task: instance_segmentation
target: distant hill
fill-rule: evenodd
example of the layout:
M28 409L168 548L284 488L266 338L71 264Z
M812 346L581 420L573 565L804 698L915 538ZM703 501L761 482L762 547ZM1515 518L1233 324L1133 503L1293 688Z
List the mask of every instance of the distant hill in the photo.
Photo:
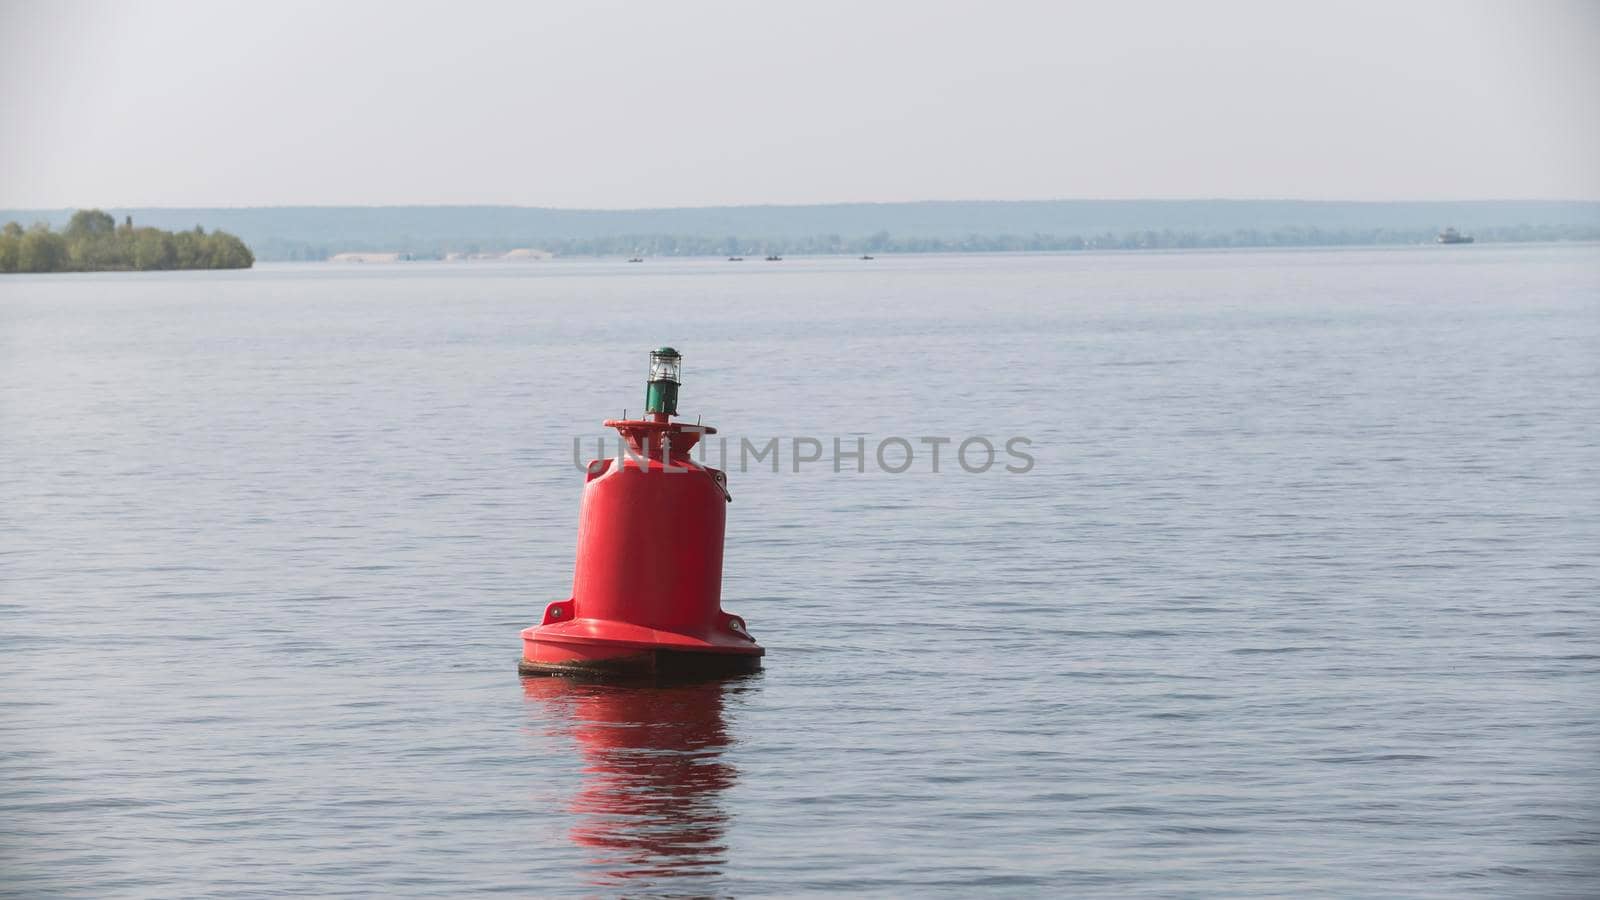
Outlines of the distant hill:
M1235 246L1416 242L1449 225L1487 240L1600 239L1600 203L1547 201L1363 202L1244 200L972 201L608 210L574 210L499 206L160 208L107 209L120 220L130 214L138 224L183 231L200 223L238 235L263 259L321 259L343 252L401 252L420 257L533 247L568 254L710 254L770 250L799 253L907 250L1072 249L1083 247ZM0 221L65 223L73 210L0 210Z

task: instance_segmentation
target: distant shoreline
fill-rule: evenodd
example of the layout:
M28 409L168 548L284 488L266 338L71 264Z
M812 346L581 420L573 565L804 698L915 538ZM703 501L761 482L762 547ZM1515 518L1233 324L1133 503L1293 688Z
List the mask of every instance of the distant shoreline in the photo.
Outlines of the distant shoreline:
M953 252L1064 251L1099 249L1179 249L1299 246L1378 246L1429 242L1450 226L1485 243L1600 239L1600 201L1450 201L1426 202L1262 201L1248 200L1062 201L930 202L793 206L693 207L612 211L500 206L142 208L108 211L157 228L190 229L197 221L239 236L262 261L319 260L343 254L399 254L414 258L491 257L516 252L532 256L739 256ZM0 221L64 223L70 213L58 210L0 211Z
M1582 240L1487 242L1453 246L1427 242L1411 244L1368 244L1150 248L1107 248L1070 251L1060 250L887 252L866 261L852 253L793 253L778 261L822 261L859 262L867 268L874 261L937 256L964 257L1046 256L1055 257L1110 255L1116 256L1283 252L1354 251L1406 251L1449 253L1474 252L1472 248L1500 250L1514 248L1576 248L1600 246L1600 238ZM475 268L537 269L541 266L571 263L625 263L631 258L620 255L569 255L533 260L484 257L452 260L428 258L366 260L361 262L325 260L270 260L259 262L257 267L298 267L358 271L365 267L400 269L425 266L434 269ZM758 271L775 269L780 263L767 264L759 257L735 261L719 256L666 255L640 257L642 262L728 263L729 268L751 268Z
M706 249L681 236L639 237L622 246L605 240L592 249L555 242L556 251L516 249L502 254L483 252L431 255L409 252L347 252L325 259L272 259L276 262L325 262L338 265L425 262L534 262L555 259L589 259L654 258L762 260L766 254L801 257L851 257L884 255L989 254L1059 254L1109 252L1152 252L1229 250L1318 249L1368 249L1418 247L1454 249L1470 246L1549 245L1600 242L1600 229L1488 229L1488 235L1466 244L1440 245L1433 234L1420 232L1383 240L1363 240L1360 235L1288 235L1252 241L1221 236L1213 239L1187 235L1137 234L1091 238L1017 240L1008 235L955 242L850 241L832 244L821 241L766 242L753 249Z
M236 236L220 231L207 232L200 226L176 233L147 226L135 227L129 214L120 226L112 216L99 209L75 210L62 232L53 231L48 222L37 222L27 229L14 220L0 227L0 274L45 274L79 272L110 272L250 268L254 263L254 255Z

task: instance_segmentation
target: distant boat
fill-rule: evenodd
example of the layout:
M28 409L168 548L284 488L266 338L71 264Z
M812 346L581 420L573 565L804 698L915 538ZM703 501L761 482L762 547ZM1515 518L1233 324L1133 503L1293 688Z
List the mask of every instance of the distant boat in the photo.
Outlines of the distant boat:
M640 257L634 257L627 260L630 263L640 263L644 260Z
M1470 235L1464 235L1460 233L1454 228L1450 227L1439 233L1436 239L1438 244L1469 244L1474 242L1474 237Z
M744 261L744 258L741 256L730 256L727 261Z
M782 257L774 254L775 255L769 255L765 258L767 262L768 261L781 261Z
M862 260L872 260L876 257L869 255L863 255L859 258Z

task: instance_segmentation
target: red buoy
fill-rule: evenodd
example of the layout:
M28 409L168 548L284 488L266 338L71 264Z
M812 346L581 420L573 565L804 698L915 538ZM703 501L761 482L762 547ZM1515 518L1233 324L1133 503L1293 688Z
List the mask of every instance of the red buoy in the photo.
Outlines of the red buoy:
M695 462L689 452L714 427L674 422L682 359L670 346L652 351L645 419L606 420L605 425L619 430L624 447L617 457L592 461L588 464L581 508L572 598L548 604L541 623L522 631L523 655L518 670L524 674L683 675L747 672L758 669L764 651L749 634L742 618L722 611L720 597L726 506L731 501L724 472Z

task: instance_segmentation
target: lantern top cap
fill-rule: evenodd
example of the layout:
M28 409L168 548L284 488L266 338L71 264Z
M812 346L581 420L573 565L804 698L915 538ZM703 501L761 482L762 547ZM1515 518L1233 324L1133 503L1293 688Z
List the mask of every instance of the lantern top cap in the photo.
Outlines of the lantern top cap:
M681 354L676 350L669 346L664 346L650 352L653 357L660 357L681 358Z

